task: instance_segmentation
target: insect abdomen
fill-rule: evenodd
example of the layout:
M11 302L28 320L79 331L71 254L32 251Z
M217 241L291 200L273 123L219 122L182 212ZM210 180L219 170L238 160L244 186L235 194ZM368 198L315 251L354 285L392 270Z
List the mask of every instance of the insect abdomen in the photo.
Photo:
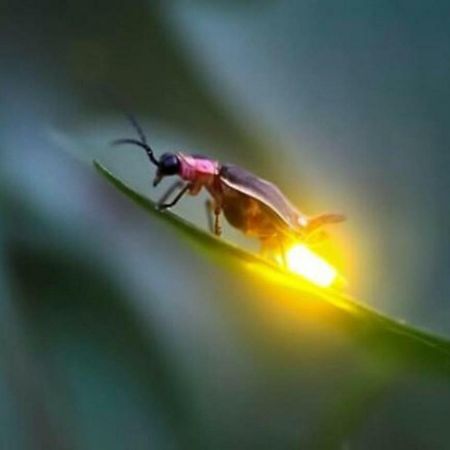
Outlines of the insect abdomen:
M277 232L277 219L262 203L257 200L239 192L235 192L225 194L222 201L222 208L227 221L234 227L240 230L249 236L253 236L261 238L271 236Z
M293 230L299 229L303 226L299 221L301 215L274 184L262 179L247 171L236 166L226 164L221 166L219 173L222 182L227 188L239 193L258 202L265 216L269 216L285 228Z

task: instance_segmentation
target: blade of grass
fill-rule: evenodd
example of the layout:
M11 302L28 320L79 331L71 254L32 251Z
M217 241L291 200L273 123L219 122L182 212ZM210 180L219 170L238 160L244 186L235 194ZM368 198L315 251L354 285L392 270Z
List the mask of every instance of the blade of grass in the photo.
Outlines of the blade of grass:
M131 188L98 162L94 160L94 165L97 171L119 190L157 219L164 221L188 238L205 249L212 255L226 257L230 260L253 265L260 268L265 277L294 293L299 301L320 301L329 308L337 309L347 320L347 325L358 334L358 341L386 359L392 358L394 362L401 364L414 362L419 367L450 376L450 341L434 334L418 329L407 324L384 315L358 302L343 292L315 287L308 282L279 268L258 256L231 244L223 239L219 239L182 219L168 211L163 212L158 211L154 202Z

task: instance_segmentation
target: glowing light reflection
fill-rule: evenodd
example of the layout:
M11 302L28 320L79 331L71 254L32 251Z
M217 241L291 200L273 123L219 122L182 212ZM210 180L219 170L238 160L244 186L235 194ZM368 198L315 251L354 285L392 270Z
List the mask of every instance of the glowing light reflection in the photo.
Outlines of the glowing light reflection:
M332 285L338 275L336 270L327 262L303 244L297 244L288 250L285 256L286 264L289 270L304 277L313 283L320 286L325 287Z

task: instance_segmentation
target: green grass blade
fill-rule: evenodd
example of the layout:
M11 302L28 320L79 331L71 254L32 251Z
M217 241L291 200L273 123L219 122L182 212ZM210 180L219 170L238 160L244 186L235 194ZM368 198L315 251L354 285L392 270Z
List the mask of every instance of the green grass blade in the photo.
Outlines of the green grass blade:
M280 290L280 295L294 297L300 302L320 302L323 308L332 310L341 316L343 326L354 334L359 344L396 365L413 364L426 370L450 376L450 341L427 331L421 330L382 314L358 302L343 292L315 287L307 281L284 271L257 256L212 235L189 223L168 211L162 212L157 210L154 202L131 188L98 162L94 161L94 166L99 173L129 198L159 220L163 220L186 237L200 246L219 261L227 261L232 264L251 264L260 268L264 274L261 278L261 282L267 283L267 276Z

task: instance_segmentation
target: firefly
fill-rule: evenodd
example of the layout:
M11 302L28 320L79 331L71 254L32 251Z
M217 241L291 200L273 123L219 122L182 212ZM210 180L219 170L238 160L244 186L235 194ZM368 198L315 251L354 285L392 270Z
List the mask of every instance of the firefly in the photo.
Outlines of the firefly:
M275 261L279 260L275 255L275 251L281 251L281 264L302 275L308 277L308 270L319 274L319 284L327 285L330 275L323 264L318 263L318 259L311 258L311 252L303 245L299 247L294 246L289 252L284 251L286 246L299 241L306 242L326 225L342 222L345 218L343 214L330 213L308 216L300 212L287 198L276 185L238 166L221 162L204 156L178 152L162 154L158 159L148 142L142 129L134 118L129 118L139 137L114 140L113 145L129 144L137 146L143 149L156 170L153 186L157 186L165 177L178 177L156 204L161 211L173 207L187 194L195 196L205 188L210 197L206 205L210 220L210 229L218 237L222 232L221 219L222 213L230 225L238 229L248 236L258 239L261 245L261 253L265 256L273 256ZM310 269L299 268L294 261L303 261Z

